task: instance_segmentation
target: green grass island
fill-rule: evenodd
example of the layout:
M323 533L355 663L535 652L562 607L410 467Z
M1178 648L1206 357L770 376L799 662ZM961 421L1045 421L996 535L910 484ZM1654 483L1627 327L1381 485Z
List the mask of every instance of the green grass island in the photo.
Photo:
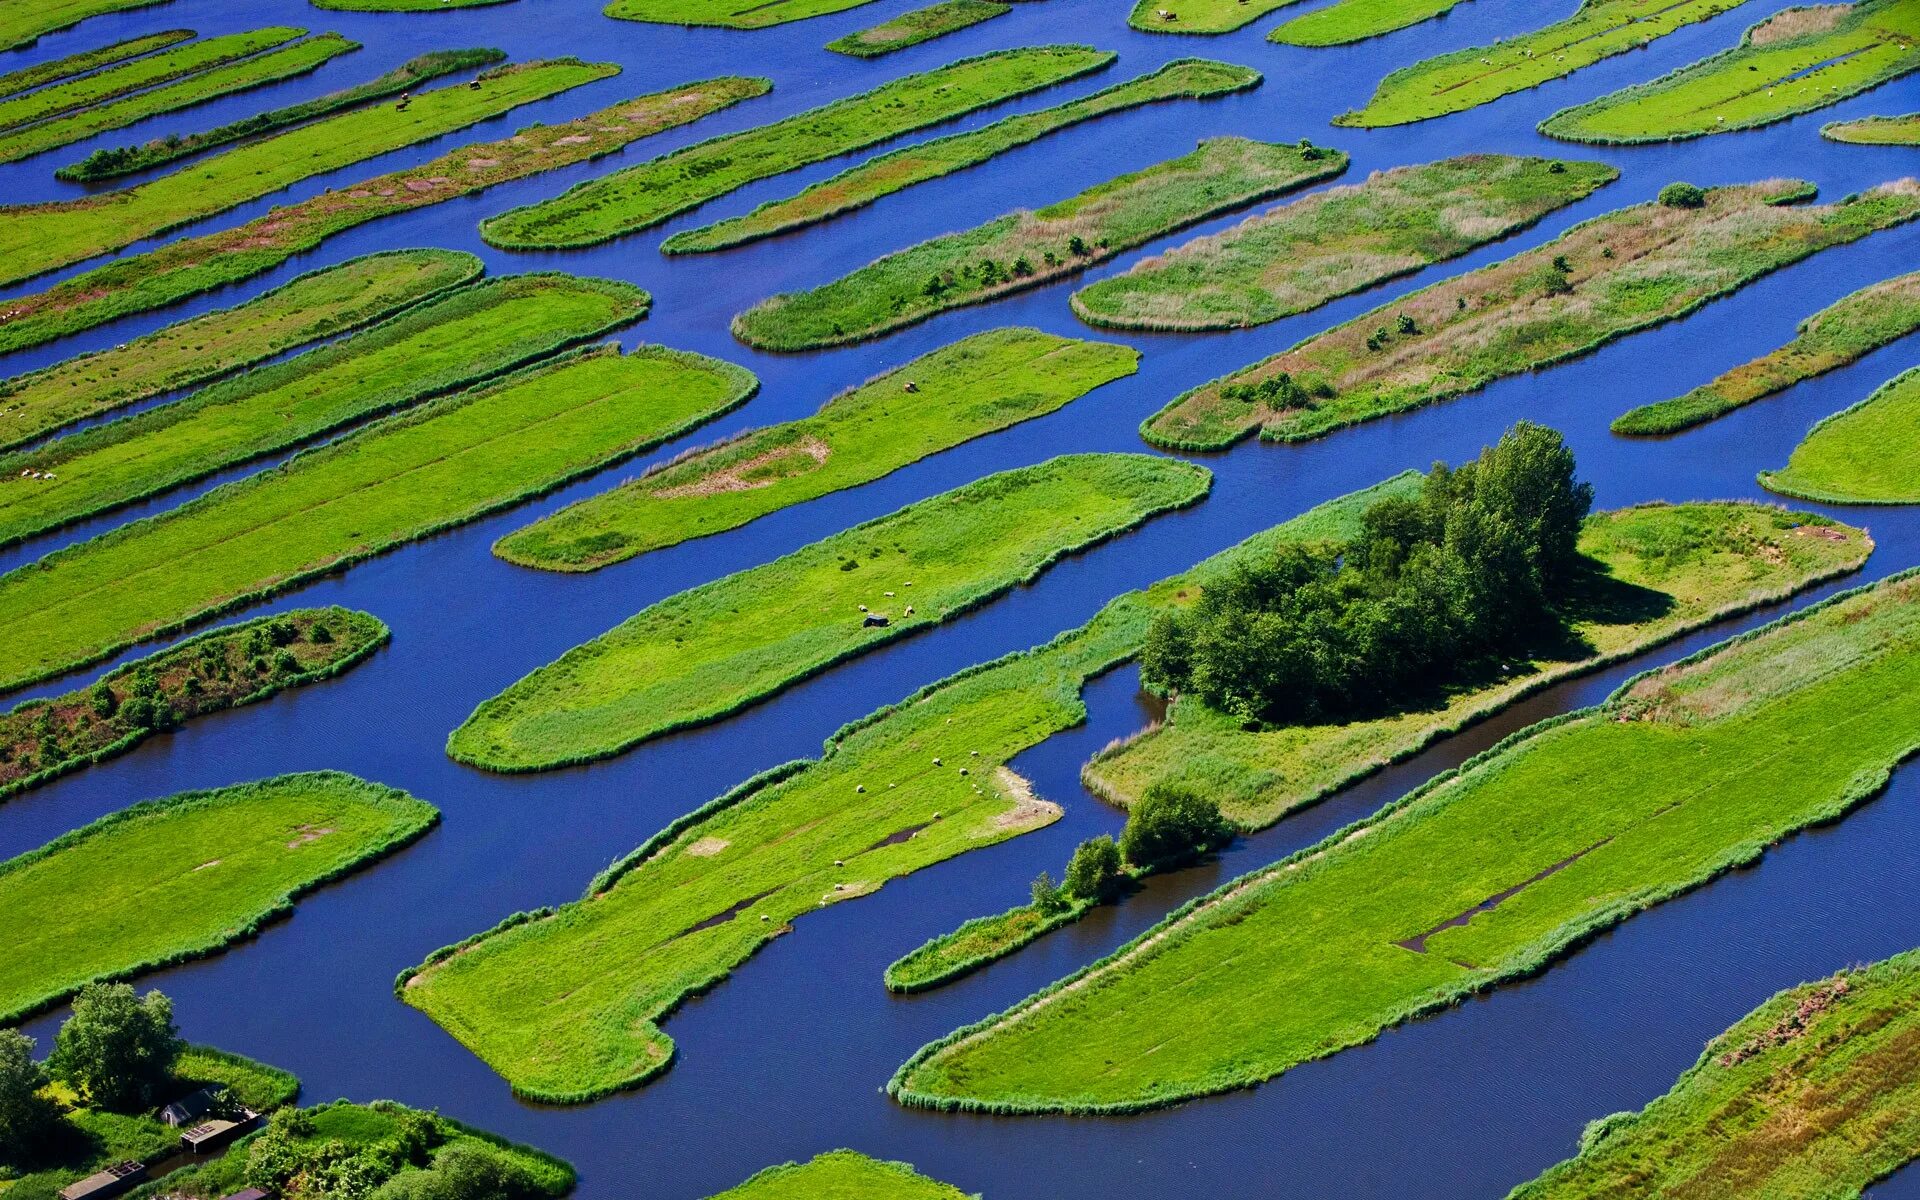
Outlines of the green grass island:
M20 49L33 45L42 35L67 29L95 16L154 6L167 0L28 0L28 2L8 4L0 14L0 51Z
M1850 121L1832 122L1820 128L1821 135L1827 139L1848 144L1902 146L1920 145L1920 113L1897 116L1873 116Z
M1892 505L1920 503L1920 367L1892 379L1861 402L1815 424L1792 452L1785 468L1760 473L1759 482L1771 492L1822 503Z
M1325 47L1349 44L1380 36L1443 16L1452 11L1463 0L1337 0L1331 3L1285 22L1269 33L1267 39L1273 43L1305 47Z
M839 38L826 44L829 51L859 58L875 58L947 35L1011 12L1011 5L993 0L943 0L927 7L909 11L882 23Z
M887 965L882 980L889 993L910 994L930 990L965 976L1014 953L1056 929L1075 922L1096 906L1092 901L1074 899L1050 913L1029 902L997 914L971 918L952 931L938 935Z
M877 1160L844 1148L823 1153L803 1164L792 1162L765 1169L709 1200L970 1200L956 1188L918 1174L909 1164Z
M11 134L23 127L120 98L294 43L309 31L298 27L272 26L250 31L191 40L74 78L55 83L0 101L0 134Z
M0 75L0 98L9 97L60 80L68 79L135 58L196 37L195 31L188 29L174 29L130 39L23 68Z
M760 29L840 12L866 4L872 0L712 0L611 0L602 11L609 17L637 22L695 27L719 27L746 30Z

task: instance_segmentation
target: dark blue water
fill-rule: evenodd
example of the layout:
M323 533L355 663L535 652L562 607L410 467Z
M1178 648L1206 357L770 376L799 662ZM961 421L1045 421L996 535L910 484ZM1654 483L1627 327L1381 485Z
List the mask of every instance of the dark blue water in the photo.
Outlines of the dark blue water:
M950 672L1079 624L1116 592L1151 581L1313 505L1405 468L1470 455L1520 415L1561 427L1606 506L1660 498L1755 497L1754 471L1781 463L1806 426L1920 360L1919 338L1678 439L1628 443L1605 431L1619 411L1682 391L1788 338L1799 319L1850 290L1920 264L1920 227L1823 254L1668 327L1448 405L1287 449L1251 443L1206 460L1219 480L1210 500L1053 569L1038 582L945 627L850 663L721 725L657 741L612 763L532 777L493 777L447 761L442 739L481 698L652 601L989 472L1076 450L1142 450L1134 425L1176 393L1379 303L1374 293L1261 329L1227 335L1141 337L1142 371L1048 417L732 532L579 578L533 574L491 559L487 546L503 532L640 470L624 465L525 508L410 547L260 608L339 602L372 610L395 628L394 645L343 679L209 720L0 808L0 856L15 854L136 799L294 770L333 766L412 790L445 810L445 825L412 850L304 901L292 918L229 954L148 978L174 996L185 1033L298 1071L309 1099L394 1097L447 1112L564 1155L581 1167L583 1199L703 1197L770 1163L843 1145L902 1160L995 1199L1112 1196L1494 1197L1571 1151L1584 1123L1662 1093L1708 1039L1778 988L1920 944L1920 902L1908 849L1920 833L1915 773L1839 825L1791 840L1757 866L1633 920L1544 974L1247 1092L1124 1120L980 1119L901 1111L879 1087L912 1049L1101 955L1188 897L1310 842L1533 720L1597 700L1630 672L1712 642L1734 625L1543 695L1190 871L1172 876L972 978L921 998L889 998L878 979L888 960L967 917L1011 905L1080 838L1121 823L1076 783L1084 758L1144 720L1131 669L1095 681L1088 721L1015 762L1067 814L1054 827L890 883L878 896L816 913L666 1025L682 1057L645 1090L569 1110L522 1106L477 1059L390 993L395 972L514 910L573 899L595 871L680 814L767 765L814 753L831 730ZM1435 123L1370 133L1328 127L1389 69L1571 12L1574 1L1475 0L1443 20L1353 48L1307 52L1264 43L1275 17L1219 39L1128 32L1122 0L1045 0L961 34L868 64L824 53L822 43L913 6L898 0L765 32L687 31L606 21L593 0L531 0L461 13L389 16L321 13L293 0L179 0L163 8L101 19L0 59L0 71L176 24L212 33L282 22L345 31L368 47L302 79L196 110L194 128L346 86L429 48L497 44L520 58L566 54L621 61L625 74L215 218L207 229L536 120L565 120L635 94L721 73L768 74L774 93L610 159L365 227L238 289L0 361L9 375L255 294L306 270L378 249L432 244L478 251L496 272L549 267L632 279L655 293L654 316L628 334L748 364L766 385L751 405L655 456L744 427L802 416L842 388L966 334L1015 322L1080 335L1062 285L943 317L870 345L805 356L757 355L731 342L727 318L772 291L823 282L883 252L1182 153L1207 134L1317 140L1352 152L1350 181L1379 168L1478 149L1588 155L1532 132L1543 115L1720 49L1782 0L1763 0L1541 89ZM723 255L668 259L656 252L664 235L752 207L845 167L836 161L748 188L659 229L586 252L511 256L485 248L474 233L479 218L688 142L775 118L965 54L1072 36L1120 51L1112 70L958 123L972 128L1201 53L1261 67L1268 82L1250 96L1160 106L1079 127L818 228ZM1911 81L1771 129L1667 147L1606 151L1624 180L1522 236L1383 291L1401 291L1500 257L1683 177L1705 185L1788 173L1814 179L1830 199L1919 168L1912 151L1835 146L1815 136L1824 120L1920 107ZM80 193L50 179L51 167L101 146L183 127L167 118L0 170L0 196L19 202ZM1920 562L1920 519L1902 510L1866 510L1879 544L1868 578ZM1877 1194L1920 1197L1920 1174L1907 1172ZM7 556L10 566L61 543L56 537Z

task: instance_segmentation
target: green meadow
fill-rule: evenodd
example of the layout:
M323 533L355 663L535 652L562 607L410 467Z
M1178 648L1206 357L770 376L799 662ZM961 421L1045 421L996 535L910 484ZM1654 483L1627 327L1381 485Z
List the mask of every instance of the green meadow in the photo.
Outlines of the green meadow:
M195 387L313 341L355 330L478 277L484 267L476 256L451 250L422 249L379 252L303 275L246 303L185 320L131 341L0 382L0 449L9 449L76 422L185 388Z
M1094 906L1093 901L1070 899L1057 911L1046 913L1030 902L998 914L969 919L954 930L938 935L887 966L882 979L889 992L907 994L928 990L964 976L1013 953L1050 932L1078 920Z
M1576 1155L1509 1193L1509 1200L1597 1200L1632 1195L1686 1196L1703 1200L1739 1200L1778 1196L1853 1198L1920 1155L1920 1057L1912 1049L1920 1034L1920 952L1913 951L1784 990L1708 1043L1697 1062L1667 1092L1639 1111L1616 1113L1589 1124Z
M1462 0L1335 0L1335 2L1289 20L1269 33L1268 40L1276 43L1307 47L1322 47L1348 44L1383 35L1445 15Z
M126 61L193 38L195 34L193 30L176 29L126 40L93 50L85 51L0 75L0 98L10 97L34 88Z
M0 457L0 547L154 495L353 424L483 380L637 320L646 313L650 297L631 283L538 273L486 280L434 297L361 332L212 385L191 396Z
M1463 678L1439 695L1409 697L1405 706L1361 720L1252 729L1188 696L1174 700L1165 723L1104 749L1083 768L1082 781L1098 795L1124 807L1158 782L1196 787L1217 800L1224 816L1243 829L1259 829L1556 682L1623 660L1716 620L1777 600L1862 565L1873 545L1865 531L1802 513L1746 503L1649 504L1590 516L1580 543L1593 568L1564 612L1565 628L1544 634L1534 651L1491 678Z
M1400 125L1464 111L1568 75L1587 65L1642 47L1677 30L1720 14L1745 0L1584 0L1579 9L1567 19L1489 46L1473 47L1436 56L1387 75L1366 107L1335 117L1335 125L1365 127Z
M558 125L531 125L502 140L467 144L419 166L378 176L277 209L235 228L178 240L151 251L117 258L36 293L0 302L0 354L87 330L126 315L160 308L261 274L343 232L379 218L477 194L488 187L599 158L641 138L683 125L769 89L765 80L729 77L694 83L635 98Z
M0 7L0 51L19 49L33 44L43 35L68 28L94 16L152 6L166 0L14 0Z
M827 50L860 58L874 58L925 42L1011 12L1011 6L994 0L944 0L925 8L913 10L880 24L842 37L826 44Z
M1906 178L1827 205L1782 204L1808 196L1812 186L1795 179L1708 188L1699 207L1647 202L1592 218L1544 245L1425 288L1304 341L1291 349L1181 395L1142 424L1142 436L1155 445L1193 450L1222 448L1257 430L1269 441L1305 441L1340 428L1469 394L1492 382L1589 353L1621 337L1674 320L1781 267L1920 216L1920 182ZM1269 380L1280 386L1271 398L1258 391Z
M609 17L640 22L690 26L715 26L739 29L758 29L839 12L865 4L871 0L723 0L719 3L709 0L612 0L602 11Z
M931 352L831 399L812 417L749 431L561 510L502 538L493 548L500 557L523 566L566 571L591 570L693 538L720 533L792 504L867 482L934 453L1049 412L1137 369L1138 353L1126 347L1067 339L1029 329L1006 329L980 334Z
M146 183L81 199L0 207L0 283L11 283L100 255L282 189L296 182L456 130L528 103L618 73L613 65L558 60L505 66L482 75L480 88L446 87L418 94L407 108L381 105L345 112L307 126L239 146Z
M0 102L0 132L11 133L21 127L72 111L93 106L293 43L308 31L297 27L278 26L191 41Z
M1673 141L1766 125L1834 104L1920 68L1920 11L1908 0L1859 0L1852 4L1827 4L1783 10L1748 29L1735 47L1647 83L1635 85L1552 115L1540 125L1541 132L1560 139L1599 144L1626 144Z
M222 486L180 507L121 526L0 576L0 690L17 687L97 660L126 646L284 590L407 542L499 510L656 445L744 402L756 384L745 370L696 355L645 346L625 356L605 346L561 355L500 380L381 419L275 467Z
M438 818L435 808L406 794L339 773L314 771L134 804L0 865L0 905L10 916L9 952L0 962L0 1018L13 1021L59 1001L93 980L121 978L218 951L290 911L294 899L420 837Z
M1920 113L1897 116L1874 116L1848 121L1830 123L1821 128L1822 136L1835 141L1852 144L1909 146L1920 145Z
M804 1164L791 1162L761 1171L744 1182L710 1199L714 1200L969 1200L959 1189L916 1173L909 1164L879 1161L850 1150L837 1150L821 1154Z
M1602 705L1536 725L1353 826L1186 906L1106 959L914 1054L888 1086L907 1105L1003 1112L1109 1112L1138 1110L1255 1084L1507 981L1537 973L1587 939L1642 910L1758 859L1769 845L1810 826L1836 820L1880 791L1893 767L1913 752L1920 723L1920 579L1910 574L1857 590L1629 682Z
M1105 328L1178 331L1242 328L1278 320L1466 252L1532 224L1618 178L1619 172L1607 164L1488 154L1474 154L1374 173L1361 183L1321 191L1136 263L1130 270L1073 293L1070 304L1081 320Z
M1612 432L1628 435L1671 434L1717 418L1743 406L1850 363L1920 329L1920 271L1886 280L1850 294L1802 321L1793 340L1773 352L1732 369L1683 396L1633 409L1612 422Z
M996 474L822 539L772 562L730 575L658 602L482 703L448 739L448 754L462 762L499 771L541 770L607 757L661 734L723 717L879 645L945 621L1032 580L1059 559L1137 527L1152 516L1200 500L1210 485L1210 472L1179 460L1126 454L1084 454Z
M1157 610L1181 599L1185 588L1285 539L1350 539L1367 504L1420 485L1411 472L1374 489L1330 502L1172 579L1115 599L1086 624L1037 647L970 668L840 730L817 761L788 764L752 780L671 824L593 881L583 899L557 909L513 915L492 930L438 952L398 980L398 991L506 1078L518 1095L550 1102L579 1103L644 1082L670 1065L673 1042L657 1025L684 999L717 983L807 911L869 893L889 879L1052 822L1060 813L1005 766L1019 754L1086 719L1080 692L1086 681L1137 654Z
M711 139L580 184L555 198L513 209L481 222L482 237L490 244L507 249L539 249L590 246L641 230L756 181L844 154L1096 71L1112 63L1117 55L1084 46L1059 45L998 51L893 80L876 88L759 127Z
M1777 493L1821 502L1849 504L1920 504L1920 367L1892 379L1861 402L1815 424L1791 454L1786 468L1760 472L1759 483Z
M1051 133L1100 116L1177 98L1207 98L1257 87L1262 75L1254 69L1200 59L1181 59L1123 83L1047 109L1010 116L981 129L920 142L872 158L788 197L764 203L748 213L667 237L660 248L667 254L694 253L726 248L811 225L863 207L906 188L978 164Z
M874 337L954 308L976 304L1072 275L1146 242L1227 211L1339 175L1347 167L1347 155L1306 145L1272 144L1234 137L1204 139L1192 153L1114 178L1045 208L1013 212L968 231L941 236L883 257L839 279L805 291L775 295L734 317L734 336L756 348L790 351L838 345Z
M1184 0L1171 4L1166 0L1135 0L1128 17L1128 24L1134 29L1146 32L1200 34L1219 34L1233 31L1275 10L1299 2L1295 0Z
M441 11L445 9L479 7L508 2L508 0L310 0L316 8L327 10L366 12L414 12Z

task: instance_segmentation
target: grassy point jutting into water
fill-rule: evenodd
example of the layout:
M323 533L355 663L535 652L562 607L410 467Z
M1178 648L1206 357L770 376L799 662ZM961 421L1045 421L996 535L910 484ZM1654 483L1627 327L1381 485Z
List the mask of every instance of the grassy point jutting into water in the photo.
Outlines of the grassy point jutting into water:
M1793 451L1786 468L1760 472L1760 484L1780 494L1831 504L1902 505L1920 503L1920 367L1891 380L1861 402L1816 424Z

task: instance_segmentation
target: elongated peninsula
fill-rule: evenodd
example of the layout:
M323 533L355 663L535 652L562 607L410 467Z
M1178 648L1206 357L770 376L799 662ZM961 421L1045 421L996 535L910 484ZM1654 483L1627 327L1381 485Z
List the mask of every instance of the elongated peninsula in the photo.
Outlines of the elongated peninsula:
M1873 116L1850 121L1832 122L1820 128L1821 135L1830 140L1849 144L1903 146L1920 145L1920 113L1897 116Z
M1348 44L1387 34L1445 15L1458 5L1462 0L1337 0L1283 23L1268 34L1268 40L1275 43L1306 47L1323 47Z
M0 16L0 51L16 49L32 45L43 35L68 28L94 16L153 6L166 0L32 0L28 3L11 4Z
M689 26L714 26L744 30L759 29L834 13L872 2L868 0L611 0L602 11L609 17L630 21Z
M0 76L0 98L12 96L59 80L70 79L195 38L195 31L187 29L175 29L134 38L9 72Z
M1768 489L1785 495L1827 503L1896 505L1920 503L1920 367L1892 379L1860 403L1818 422L1794 450L1785 469L1760 472L1759 482Z
M910 11L892 19L827 43L825 49L857 58L875 58L949 34L1011 12L1011 5L993 0L941 0L927 7Z
M52 84L0 102L0 134L8 134L49 118L97 105L292 43L308 32L297 27L277 26L189 41L66 81Z

